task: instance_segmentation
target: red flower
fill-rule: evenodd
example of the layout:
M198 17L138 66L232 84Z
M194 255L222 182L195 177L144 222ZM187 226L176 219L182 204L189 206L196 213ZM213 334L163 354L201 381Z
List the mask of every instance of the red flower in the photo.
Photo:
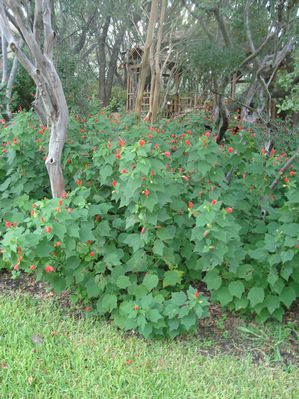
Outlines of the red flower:
M134 305L133 308L133 310L138 310L139 308L139 306L138 305Z
M190 140L185 140L185 144L188 146L190 146L191 145Z
M217 204L217 200L215 199L214 198L211 202L212 205L216 205Z
M227 213L232 213L233 211L234 210L230 207L226 208L226 210Z
M33 265L30 265L29 269L31 270L35 270L36 268L36 266L32 264Z
M285 183L288 183L289 181L288 177L285 177L284 180Z
M116 150L116 156L115 154L116 159L120 159L121 158L121 154L119 150Z
M82 186L82 180L78 179L75 181L76 185L81 186Z
M59 202L60 207L63 203L63 200L61 198L59 201Z
M49 265L48 264L45 268L45 271L48 273L56 271L55 270L53 266Z
M199 293L197 289L195 291L195 297L198 298L199 297Z
M57 241L54 246L57 247L61 246L61 242L59 241Z
M145 191L144 189L144 194L147 198L148 197L150 192L149 191L147 188Z
M169 151L165 151L164 154L166 157L170 157L171 155Z
M144 141L143 139L139 141L139 144L142 148L145 144L145 139Z
M9 228L11 227L11 223L8 221L6 221L5 224L6 227Z
M122 169L122 171L120 171L124 174L127 174L128 173L127 169Z
M210 132L207 131L205 134L206 137L209 137L210 136Z
M145 229L146 228L142 227L141 232L141 234L144 234L145 233Z
M94 257L95 253L94 251L91 251L89 255L91 256L89 257Z
M13 269L17 271L19 268L19 264L16 264Z
M13 140L13 144L15 144L16 146L17 142L17 138L14 138Z
M192 209L194 204L192 203L194 202L190 201L188 203L188 208L191 209Z
M123 147L125 145L125 141L123 140L121 139L123 138L120 138L118 146L119 145L121 147Z
M47 226L46 226L44 230L45 230L46 233L51 233L52 229L51 227Z
M231 147L228 148L228 153L232 153L233 152L233 148Z
M296 172L294 171L290 171L290 176L295 176L296 174Z
M156 143L154 146L155 149L158 149L159 147L158 143L157 145Z
M265 149L263 148L262 147L261 152L264 156L265 152Z
M116 187L117 183L114 179L112 182L112 186L115 187Z

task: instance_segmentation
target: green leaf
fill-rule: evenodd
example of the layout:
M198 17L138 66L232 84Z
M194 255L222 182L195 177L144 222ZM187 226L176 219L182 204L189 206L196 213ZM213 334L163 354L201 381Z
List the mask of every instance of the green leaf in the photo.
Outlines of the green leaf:
M222 287L218 290L216 291L216 295L217 299L221 304L223 306L227 305L228 303L232 301L233 297L233 295L232 295L227 287Z
M265 295L264 294L264 289L260 287L254 287L250 289L248 293L248 298L250 301L252 307L254 307L258 304L263 302L264 300Z
M236 297L240 299L245 289L244 284L240 281L232 281L228 286L229 291L231 294L231 295Z
M243 297L244 298L235 298L234 301L235 308L237 311L241 309L245 309L248 305L249 303L248 299Z
M147 319L155 323L162 318L162 317L158 310L157 309L154 309L150 310L147 314Z
M79 233L81 241L86 243L89 240L94 241L95 239L94 235L92 231L93 226L94 225L89 222L83 222L81 225Z
M176 231L176 227L174 225L170 225L170 226L159 229L157 233L157 237L161 239L163 241L172 240L175 236Z
M170 270L172 271L167 271L164 275L163 286L164 288L168 286L174 286L179 283L180 283L181 279L181 274L183 273L176 270Z
M157 287L159 280L158 276L153 274L146 274L143 280L143 284L150 292L153 288Z
M111 208L113 208L114 207L110 204L104 203L96 205L95 204L91 205L90 205L88 213L89 213L89 216L94 217L92 216L99 215L106 215Z
M100 295L100 290L99 286L95 280L93 276L92 278L89 279L86 284L86 290L88 297L89 298L98 297L99 293Z
M105 182L106 184L108 176L110 178L112 174L113 170L111 165L107 164L100 168L100 176L104 184Z
M53 248L49 242L44 240L37 245L36 250L36 255L37 253L38 257L43 257L41 258L47 257L53 252Z
M140 299L147 295L148 292L145 286L141 285L133 284L128 287L128 292L130 295L134 295L136 299Z
M152 333L152 325L149 323L146 324L142 327L139 328L140 335L141 333L146 339L150 337Z
M273 295L268 295L265 299L265 303L270 314L271 314L280 306L280 302L278 297Z
M180 306L184 304L186 302L187 298L186 294L183 292L178 292L176 293L172 293L172 298L171 300L175 305Z
M177 330L179 326L180 323L178 319L170 319L169 321L168 319L169 331Z
M153 248L153 252L154 254L159 256L163 256L163 250L165 246L161 240L155 240Z
M124 289L130 286L131 284L130 280L128 276L126 276L122 275L124 276L119 276L116 282L116 284L119 288Z
M132 234L129 234L125 240L124 239L124 243L125 243L133 248L133 251L136 252L136 251L144 246L144 242L141 238L141 235L136 233Z
M285 304L288 309L296 298L296 294L295 290L291 287L285 287L282 291L280 295L280 300Z
M54 223L52 224L53 234L54 234L62 241L64 240L64 236L66 233L66 228L65 224L61 223Z
M208 290L216 290L220 287L222 282L222 278L219 276L218 271L214 270L212 270L208 272L203 280L206 282Z
M101 307L104 312L106 312L111 311L117 307L117 299L116 295L110 294L105 294L102 299L101 302Z
M195 326L196 322L196 316L193 314L189 314L191 315L187 315L181 319L181 322L186 329L187 331L194 326Z

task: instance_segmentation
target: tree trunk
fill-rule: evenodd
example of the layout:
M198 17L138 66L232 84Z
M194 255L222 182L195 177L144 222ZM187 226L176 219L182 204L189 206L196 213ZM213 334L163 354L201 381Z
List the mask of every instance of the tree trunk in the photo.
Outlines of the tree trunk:
M153 38L157 15L158 5L158 0L152 0L150 16L147 31L147 35L143 53L141 70L139 84L137 93L136 100L135 110L137 114L141 115L143 95L149 66L150 49L152 45Z
M15 80L16 77L19 64L18 59L15 55L14 58L11 70L9 76L6 88L5 100L6 102L6 115L9 120L12 118L12 114L10 108L10 103L12 95L12 90Z
M2 87L6 85L8 80L8 66L7 47L8 43L4 34L3 29L1 29L1 37L2 55L2 78L1 85Z
M21 8L16 0L2 0L0 3L0 22L7 40L10 48L21 63L33 79L41 94L45 110L47 114L48 126L51 127L51 131L48 155L45 163L49 176L52 194L53 198L61 196L64 192L64 183L61 165L61 158L65 140L69 116L68 109L61 82L54 65L52 61L55 35L51 23L51 8L49 0L36 0L35 5L35 19L42 18L44 33L44 42L42 47L38 42L35 34L26 22L23 17ZM5 9L11 9L15 20L15 29L19 30L27 46L30 58L34 60L33 64L18 44L18 41L14 38L15 30L12 29ZM37 21L32 25L37 27Z
M122 42L125 31L124 27L121 27L115 39L111 55L108 72L107 74L106 87L106 101L109 105L110 99L111 101L113 83L115 74L116 74L117 68L117 62L118 56Z
M110 19L109 15L106 19L106 20L102 29L102 32L99 38L98 49L97 54L97 58L99 70L99 96L101 103L101 107L105 107L109 104L107 104L106 81L106 58L105 45L109 27L110 25Z
M158 114L159 106L160 93L161 71L160 64L161 52L161 48L163 32L163 27L166 11L167 4L167 0L162 0L161 12L160 16L159 27L157 37L157 42L155 58L154 65L155 71L154 78L155 76L152 104L152 111L151 122L155 122Z

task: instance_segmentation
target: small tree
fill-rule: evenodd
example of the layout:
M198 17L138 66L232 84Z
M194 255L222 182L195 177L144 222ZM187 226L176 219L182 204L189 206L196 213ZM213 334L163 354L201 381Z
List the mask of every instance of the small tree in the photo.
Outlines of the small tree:
M41 117L45 111L47 124L51 131L47 158L45 163L50 180L52 196L57 197L61 196L65 190L63 174L61 166L61 158L66 136L69 114L62 85L53 62L53 49L55 38L55 33L52 28L51 4L50 0L35 0L34 20L31 28L29 21L29 12L20 1L12 0L0 0L0 23L10 49L14 52L16 57L33 79L35 83L42 101L41 102L42 108L35 109ZM20 41L26 45L28 52L28 57L21 48Z

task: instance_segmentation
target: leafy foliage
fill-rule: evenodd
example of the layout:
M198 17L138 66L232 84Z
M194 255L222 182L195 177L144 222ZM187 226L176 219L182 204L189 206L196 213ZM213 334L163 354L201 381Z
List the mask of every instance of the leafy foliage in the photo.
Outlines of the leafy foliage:
M205 131L206 118L198 112L185 119L162 120L158 126L136 125L133 115L115 121L104 112L84 120L78 116L70 122L68 141L64 154L68 191L62 199L45 200L43 190L47 185L42 166L47 130L40 134L31 114L20 113L9 126L2 126L5 143L0 161L1 187L1 266L10 269L17 275L21 269L36 274L38 278L49 282L58 293L70 288L74 300L82 300L97 314L110 314L116 324L126 330L135 330L145 336L175 336L196 327L197 319L208 316L208 299L195 288L203 280L211 294L211 299L232 310L255 313L260 321L272 317L279 320L299 295L299 209L298 178L295 165L282 178L274 194L268 188L288 156L285 152L266 156L252 130L242 130L237 134L231 134L225 146L218 146L212 133ZM266 217L262 216L261 208L266 210ZM24 174L27 164L30 175Z

